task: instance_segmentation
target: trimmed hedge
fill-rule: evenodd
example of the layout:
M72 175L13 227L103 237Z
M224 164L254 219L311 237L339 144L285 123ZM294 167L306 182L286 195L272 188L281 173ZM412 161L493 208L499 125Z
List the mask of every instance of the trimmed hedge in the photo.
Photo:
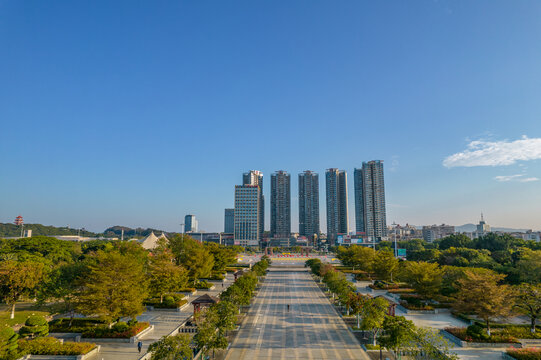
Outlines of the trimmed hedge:
M22 337L27 337L31 338L40 337L46 337L49 333L49 328L47 320L43 317L34 315L27 318L23 327L19 331L19 335Z
M33 355L82 355L88 353L97 346L93 343L75 342L70 342L62 343L57 339L50 337L43 337L30 340L26 340L22 339L18 341L19 347L20 355L32 354Z
M479 328L475 325L473 325L467 328L445 328L445 330L460 339L464 341L470 342L491 343L519 343L518 339L506 333L500 333L496 331L491 331L491 335L490 337L485 333L480 332L475 328Z
M101 325L83 332L82 337L87 338L129 338L136 335L151 325L147 322L138 322L134 324L130 324L123 322L118 322L110 328L106 325Z
M104 320L95 318L76 318L72 319L68 318L59 318L49 322L49 331L55 333L63 333L72 332L81 333L95 327L99 325L104 325L107 323ZM71 327L70 324L70 319L71 321Z
M518 360L541 360L541 348L524 348L522 349L508 349L506 352L508 355Z
M164 296L163 301L164 302L160 302L160 297L151 298L144 301L144 305L152 306L155 308L170 309L174 309L178 308L187 303L187 300L185 300L183 295L177 294L172 294L170 295Z

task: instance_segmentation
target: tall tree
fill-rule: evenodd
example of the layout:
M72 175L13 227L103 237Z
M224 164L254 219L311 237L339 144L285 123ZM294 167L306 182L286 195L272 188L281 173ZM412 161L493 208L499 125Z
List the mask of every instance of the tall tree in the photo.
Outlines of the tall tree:
M541 282L541 250L536 250L524 249L521 258L517 263L516 267L522 281L533 284Z
M393 351L398 352L403 349L410 346L415 336L415 327L412 321L408 320L402 316L387 316L383 322L383 331L378 340L380 345L388 349L392 349Z
M541 317L541 284L531 285L533 284L522 284L516 288L515 295L515 308L521 313L526 315L530 318L531 324L531 332L534 333L536 332L536 322L539 317Z
M216 243L208 242L206 244L206 248L214 258L214 263L212 269L212 271L219 273L223 273L228 265L235 263L236 261L237 252L230 247L217 244Z
M27 261L18 262L13 260L9 260L0 262L0 296L5 303L11 306L11 311L10 318L13 319L15 314L15 309L16 303L22 296L34 294L37 287L44 278L44 266L41 262Z
M173 292L178 289L185 288L188 281L188 272L181 266L176 265L172 254L168 249L160 252L155 253L151 258L149 266L149 291L151 295L160 296L160 302L163 302L163 298L165 294Z
M505 275L490 273L477 273L470 271L465 271L466 278L458 280L459 290L454 307L458 312L473 313L486 322L488 336L490 336L490 321L496 318L505 318L510 314L513 303L509 301L511 297L511 293L508 285L498 285L505 277Z
M94 257L94 261L89 264L89 272L82 290L78 296L76 309L83 314L90 315L98 315L104 318L111 324L113 320L126 316L134 318L143 312L143 301L147 295L147 281L144 270L144 266L138 259L122 254L118 251L104 252L99 251Z
M369 330L372 332L373 340L373 344L376 345L376 340L381 329L382 329L385 318L388 311L389 305L388 301L381 297L372 298L368 296L364 296L361 308L360 314L362 318L361 325L363 329Z
M411 287L415 289L418 294L426 298L431 298L439 292L442 282L443 269L438 266L440 265L433 263L407 261L403 271L403 280L408 283Z
M184 359L186 360L193 359L193 351L190 346L191 340L191 336L188 334L179 334L174 336L165 336L150 345L148 350L152 353L151 360L173 360Z
M394 256L392 252L388 250L381 250L376 253L374 258L372 266L373 270L377 277L383 280L393 280L393 274L397 273L399 262Z

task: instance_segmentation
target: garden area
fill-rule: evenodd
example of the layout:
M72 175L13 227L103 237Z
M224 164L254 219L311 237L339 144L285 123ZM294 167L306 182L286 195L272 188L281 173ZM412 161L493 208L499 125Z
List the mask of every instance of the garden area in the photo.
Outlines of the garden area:
M517 360L541 360L541 348L525 348L523 349L508 349L506 352L507 355Z

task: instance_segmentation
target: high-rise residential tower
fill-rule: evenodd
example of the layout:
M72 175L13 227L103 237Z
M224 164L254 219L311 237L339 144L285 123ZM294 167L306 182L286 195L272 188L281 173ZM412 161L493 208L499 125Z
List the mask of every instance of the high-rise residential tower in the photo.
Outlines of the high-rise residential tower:
M264 213L264 206L263 183L263 172L255 170L251 170L243 174L243 185L251 185L258 186L259 190L259 226L259 238L262 238L264 229L264 224L265 220Z
M186 233L197 232L198 230L198 223L196 219L195 215L187 215L185 216L184 227L184 232Z
M355 169L354 174L355 200L356 233L364 233L368 236L374 237L380 239L387 236L386 214L385 195L384 182L383 161L379 160L375 160L367 162L363 162L361 169Z
M326 193L327 215L327 238L329 244L334 245L338 234L348 234L348 215L347 176L345 171L332 168L326 171Z
M260 187L257 185L235 185L235 192L234 225L234 239L235 245L246 246L258 246L261 238L260 235Z
M228 208L229 209L225 209L224 216L224 233L226 233L230 234L234 233L234 209Z
M289 238L291 235L291 212L290 189L290 174L284 171L280 170L271 175L271 205L270 209L271 213L270 236L280 238Z
M319 206L319 182L318 174L308 170L300 174L299 175L299 235L311 239L315 236L319 237L320 229Z

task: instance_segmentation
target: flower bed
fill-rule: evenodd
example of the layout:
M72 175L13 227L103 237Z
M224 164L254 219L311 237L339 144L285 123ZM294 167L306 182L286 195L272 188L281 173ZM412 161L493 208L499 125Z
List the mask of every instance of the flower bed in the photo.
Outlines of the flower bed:
M22 339L18 341L19 349L21 355L31 354L32 355L82 355L88 353L97 346L93 343L79 342L68 342L62 343L57 339L50 337L43 337L30 340L26 340Z
M138 322L134 324L128 324L124 322L118 322L110 328L106 325L98 326L92 329L83 332L82 337L85 338L128 338L132 337L136 335L151 325L147 322Z
M76 318L72 319L66 318L59 318L49 322L49 333L68 333L70 332L81 333L97 326L107 324L104 320L93 318ZM69 325L71 320L71 326Z
M525 348L523 349L508 349L506 352L508 355L518 360L541 360L541 348Z
M434 310L434 307L430 305L424 305L412 304L406 301L400 301L400 305L409 310L418 311L429 311Z
M514 337L508 334L499 332L497 330L491 331L491 336L483 336L480 334L474 334L474 332L468 332L466 328L455 328L446 328L445 330L461 340L469 342L488 343L519 343L519 341Z

